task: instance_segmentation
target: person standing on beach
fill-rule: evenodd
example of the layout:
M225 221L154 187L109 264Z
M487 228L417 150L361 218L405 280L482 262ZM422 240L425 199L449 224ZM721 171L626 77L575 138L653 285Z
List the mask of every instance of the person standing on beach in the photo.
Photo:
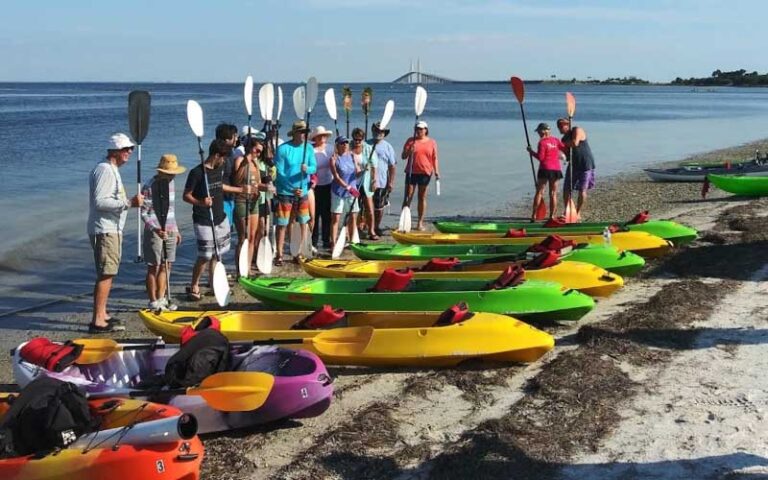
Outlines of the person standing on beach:
M276 169L276 184L278 199L278 204L275 220L277 239L275 265L280 266L284 263L282 258L285 239L286 229L291 218L291 213L295 210L295 220L301 225L301 245L305 243L308 232L307 224L310 218L309 211L308 190L309 176L316 172L315 154L313 148L306 145L308 130L306 122L297 119L293 124L288 136L293 137L291 141L282 144L278 147L274 162Z
M347 218L349 212L349 218L346 226L349 230L347 238L352 239L351 233L357 228L356 214L359 210L359 204L357 200L360 194L357 188L358 180L363 174L362 167L349 150L349 141L347 137L339 135L335 140L335 152L331 159L330 168L333 179L331 186L331 210L332 214L331 235L331 248L335 244L338 238L339 226L340 221Z
M244 154L243 148L238 148L238 131L236 126L232 124L222 123L216 126L215 135L216 139L222 140L231 148L229 156L224 165L223 180L226 185L231 185L231 179L235 160ZM232 194L226 193L224 195L223 206L225 214L228 219L230 228L234 225L235 217L235 198ZM247 131L242 134L247 134Z
M333 178L330 167L330 160L334 153L333 145L327 142L332 133L320 125L314 129L310 139L313 143L316 162L316 183L314 188L315 200L315 209L314 222L312 230L312 245L317 248L321 238L323 248L330 248L331 242L330 234L331 230L331 185Z
M550 128L548 124L542 122L537 126L536 131L540 137L536 152L529 145L526 150L534 157L540 161L540 165L537 175L536 191L533 202L531 221L535 221L535 216L536 208L542 200L543 190L546 185L549 185L549 198L550 202L549 211L549 218L553 219L557 208L557 189L558 181L563 178L560 164L560 160L565 147L561 140L550 135Z
M181 243L182 238L175 219L175 176L186 171L185 167L179 165L175 154L163 154L156 169L157 173L143 186L142 194L145 199L141 209L141 217L144 223L144 235L143 239L145 256L147 266L146 287L149 299L148 308L152 310L175 310L176 306L167 302L166 291L171 265L175 260L177 246Z
M375 147L375 151L378 158L378 163L376 166L375 190L373 191L374 225L373 233L378 236L384 235L381 229L381 223L384 209L388 204L389 196L392 190L396 173L396 165L397 161L395 152L391 144L383 139L389 134L390 129L380 129L380 122L375 122L371 128L373 138L367 141L368 144Z
M580 127L571 125L568 119L562 117L556 121L558 129L562 136L562 141L566 148L570 148L573 174L573 189L579 192L576 208L576 212L580 215L587 199L587 191L593 189L595 185L595 164L593 155L584 129ZM566 206L571 199L571 168L567 168L564 183L564 200Z
M373 192L375 191L376 167L378 160L372 145L365 142L365 131L361 128L355 128L352 132L352 140L350 151L356 162L363 170L363 175L360 184L360 193L359 202L362 208L359 224L367 227L368 231L368 239L374 241L379 239L374 230L373 207Z
M440 180L437 146L435 140L429 137L428 123L420 120L415 126L416 137L409 138L404 145L401 156L402 160L408 160L405 170L406 174L406 181L407 197L403 207L410 206L409 202L413 195L415 188L418 184L418 221L417 230L425 231L424 220L427 206L426 195L431 176L434 172L436 180Z
M230 224L224 212L223 197L225 193L251 193L249 186L239 187L232 187L223 183L223 177L224 165L231 152L232 148L226 140L214 139L209 146L209 154L203 165L199 165L189 171L185 186L183 200L193 206L193 228L197 242L197 259L193 268L191 284L187 288L187 293L190 299L196 301L202 299L199 284L204 267L208 264L209 278L209 283L212 283L215 251L210 209L213 214L213 227L216 233L215 238L218 244L218 254L222 255L230 250ZM206 191L206 177L210 195Z
M110 318L106 308L113 280L118 272L121 260L123 233L128 208L139 208L143 203L143 196L139 194L131 198L127 199L119 168L127 163L135 146L128 136L122 133L118 133L111 136L108 142L106 158L97 164L89 175L89 213L87 230L93 251L97 277L94 288L92 321L89 326L89 333L102 333L126 330L124 325L117 318Z

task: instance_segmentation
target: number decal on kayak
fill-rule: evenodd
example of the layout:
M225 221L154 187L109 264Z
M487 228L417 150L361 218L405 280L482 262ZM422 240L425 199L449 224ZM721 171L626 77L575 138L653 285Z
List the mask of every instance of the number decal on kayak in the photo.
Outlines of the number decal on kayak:
M156 469L158 473L164 473L165 471L164 461L161 459L156 461Z
M304 399L308 398L309 394L307 388L305 387L300 389L301 398Z

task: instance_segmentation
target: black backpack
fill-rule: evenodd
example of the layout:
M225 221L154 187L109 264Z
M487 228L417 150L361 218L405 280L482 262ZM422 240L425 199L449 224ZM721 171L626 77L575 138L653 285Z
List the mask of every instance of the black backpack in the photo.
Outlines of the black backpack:
M165 384L171 387L188 387L197 385L210 375L227 370L230 362L230 348L228 339L218 330L211 328L207 328L198 332L188 341L180 347L179 351L169 359L165 369Z
M81 435L94 431L98 425L98 420L91 415L85 393L76 385L45 376L40 376L27 385L15 399L0 426L0 436L8 440L13 451L18 455L43 454L58 448L63 448L75 441Z

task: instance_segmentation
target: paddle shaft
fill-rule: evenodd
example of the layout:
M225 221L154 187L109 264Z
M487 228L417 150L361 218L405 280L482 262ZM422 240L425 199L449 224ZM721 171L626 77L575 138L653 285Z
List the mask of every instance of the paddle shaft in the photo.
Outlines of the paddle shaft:
M352 212L352 210L354 203L357 199L353 197L353 202L349 209L346 213L343 221L341 225L341 230L346 228L349 217ZM369 165L371 161L375 148L379 141L377 139L372 147L372 148L368 158L367 165ZM364 172L360 179L356 184L356 188L359 192L362 184L364 177Z
M198 151L201 161L201 166L207 198L210 198L210 193L208 177L206 170L204 152L202 145L202 141L201 137L197 137L198 145ZM216 225L215 224L213 210L213 205L209 209L209 216L211 223L211 228L212 232L215 256L217 261L221 261L215 229Z
M167 246L167 235L166 228L168 212L170 207L170 196L168 196L165 202L160 202L160 211L156 209L156 213L160 227L166 234L166 238L161 238L162 244L163 263L165 267L166 283L166 297L168 305L171 304L170 281L170 266L168 261ZM170 183L168 180L168 189L163 188L162 193L169 191ZM155 202L153 200L153 208L156 208ZM165 179L159 181L165 182Z
M527 145L530 149L531 146L525 113L524 108L522 102L518 105L520 105L521 115L524 127L525 136ZM535 187L537 183L535 169L533 160L533 156L529 151L529 157L534 183Z
M142 239L141 216L137 214L137 254L136 263L141 263L143 260L143 244ZM142 148L141 141L137 145L137 194L141 193L142 186L141 175L141 168Z
M406 182L404 196L404 202L403 207L410 206L412 199L412 194L413 193L409 194L409 188L413 170L413 165L415 162L415 146L417 131L416 124L418 123L420 115L416 114L415 119L414 128L412 140L413 142L409 160L409 171L406 177ZM414 192L415 190L415 184L414 186Z

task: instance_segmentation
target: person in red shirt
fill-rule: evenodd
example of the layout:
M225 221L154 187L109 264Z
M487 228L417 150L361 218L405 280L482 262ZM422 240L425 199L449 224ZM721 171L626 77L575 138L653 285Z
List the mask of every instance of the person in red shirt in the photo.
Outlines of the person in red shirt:
M418 221L417 230L425 230L424 221L427 205L426 196L430 179L434 172L436 180L440 180L437 142L429 136L428 124L424 121L419 121L415 126L415 137L409 138L404 145L401 158L408 161L405 166L407 197L403 205L409 207L416 185L418 185Z
M549 219L553 218L557 208L557 191L558 181L563 178L560 163L564 155L565 146L561 140L555 137L550 136L550 128L548 124L540 123L535 130L539 134L540 138L536 152L530 146L526 147L529 153L540 161L540 166L537 174L536 191L533 202L531 221L535 221L535 213L538 205L543 199L543 189L548 183L549 187Z

